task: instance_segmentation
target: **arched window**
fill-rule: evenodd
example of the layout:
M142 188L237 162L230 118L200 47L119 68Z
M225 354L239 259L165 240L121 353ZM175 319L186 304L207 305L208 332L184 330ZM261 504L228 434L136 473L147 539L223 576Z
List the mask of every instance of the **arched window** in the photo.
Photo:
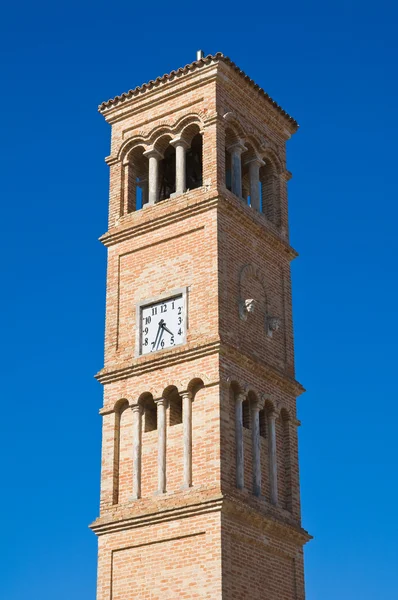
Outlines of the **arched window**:
M159 168L159 179L160 183L159 190L159 201L164 200L169 198L176 190L176 152L173 146L169 145L164 153L164 158L160 161Z
M182 407L182 398L176 393L170 397L169 404L169 425L172 426L176 425L181 424L183 420Z
M126 214L139 210L148 200L148 160L143 156L144 148L139 146L131 151L125 160L123 166L124 171L123 178L123 203L121 213Z
M243 401L242 406L243 427L247 429L250 429L250 401L251 400L247 399Z
M157 429L157 408L155 403L152 398L147 398L144 404L144 432L149 432L153 431Z
M269 159L265 159L266 164L260 169L260 179L261 191L262 211L268 220L279 228L281 223L280 196L279 183L276 169Z
M122 414L128 407L128 400L122 400L117 403L115 407L115 421L114 440L113 471L113 504L118 504L119 500L119 496L120 464L120 436L121 420Z
M268 427L266 410L262 408L259 412L260 437L267 438L267 427Z
M202 179L203 175L203 158L202 160L203 148L202 135L198 132L193 138L191 142L191 147L187 150L186 157L186 184L187 190L197 189L203 185Z

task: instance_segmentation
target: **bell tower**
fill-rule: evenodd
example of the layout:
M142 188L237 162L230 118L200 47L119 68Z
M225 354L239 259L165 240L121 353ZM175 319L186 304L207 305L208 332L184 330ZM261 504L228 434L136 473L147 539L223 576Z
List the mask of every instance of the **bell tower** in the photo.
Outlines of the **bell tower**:
M105 366L96 376L104 387L100 514L91 527L98 537L99 551L97 600L164 600L189 599L230 600L304 600L303 545L311 538L301 525L297 437L296 397L304 390L295 379L290 264L297 254L289 244L285 143L297 129L297 123L228 58L220 54L203 57L200 53L195 62L101 104L99 110L112 128L111 151L106 161L110 169L109 227L101 240L108 250L105 351Z

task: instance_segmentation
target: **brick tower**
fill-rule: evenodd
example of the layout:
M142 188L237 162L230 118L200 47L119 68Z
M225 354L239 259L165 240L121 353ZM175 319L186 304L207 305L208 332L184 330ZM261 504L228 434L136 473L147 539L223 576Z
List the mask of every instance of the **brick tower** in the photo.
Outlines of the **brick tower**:
M111 154L106 160L110 168L109 231L100 239L108 249L105 366L96 377L104 385L102 466L100 516L91 526L98 537L99 549L97 600L167 600L190 599L229 600L304 600L303 546L310 537L301 526L297 439L296 397L304 390L294 378L294 362L290 262L297 254L289 245L285 143L297 129L297 123L229 59L221 54L204 57L199 53L195 62L102 104L99 109L112 128Z

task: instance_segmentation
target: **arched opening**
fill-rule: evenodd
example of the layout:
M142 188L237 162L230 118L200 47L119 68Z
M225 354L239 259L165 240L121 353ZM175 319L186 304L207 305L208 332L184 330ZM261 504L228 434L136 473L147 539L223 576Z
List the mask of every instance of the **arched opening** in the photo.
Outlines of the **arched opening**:
M269 159L265 159L265 165L260 170L260 179L261 195L262 211L268 220L276 226L280 228L281 217L280 210L279 189L277 171L275 166Z
M160 201L170 198L171 194L175 193L176 189L176 151L174 147L169 144L171 136L165 136L156 142L156 149L162 152L163 158L159 163L159 192L158 197Z
M144 427L143 428L145 433L153 431L157 429L157 408L152 396L146 398L143 404Z
M170 395L169 400L169 425L172 426L180 424L183 422L182 399L176 390L175 392Z
M242 406L242 411L243 427L247 429L250 429L250 421L251 417L250 404L250 400L247 398L243 401Z
M266 408L264 408L259 411L259 416L260 436L263 438L267 438L267 429L268 425L267 420L267 413L265 409Z
M116 403L114 417L115 417L114 428L114 444L113 467L113 504L118 504L119 500L120 462L120 432L121 418L122 414L128 407L128 400L121 400Z
M190 148L186 151L186 184L187 190L192 190L201 187L203 184L203 141L201 133L196 133L192 139Z
M124 164L124 207L123 214L127 214L140 209L148 202L148 160L143 156L144 148L141 146L136 146L129 154Z
M284 508L290 511L292 510L292 471L290 447L290 416L286 409L282 409L280 414L281 426L281 434L283 449L282 448L283 471L285 480L284 485Z
M239 139L234 130L227 126L225 133L225 185L228 190L232 192L232 162L231 147L239 142Z

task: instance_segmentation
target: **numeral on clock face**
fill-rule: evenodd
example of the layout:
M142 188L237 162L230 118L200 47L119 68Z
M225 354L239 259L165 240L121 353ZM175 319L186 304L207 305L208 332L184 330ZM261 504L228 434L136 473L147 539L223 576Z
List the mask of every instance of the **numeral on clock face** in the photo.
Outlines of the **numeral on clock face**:
M177 296L141 307L141 317L140 354L146 354L169 348L185 342L185 329L186 325L185 302L183 294Z

